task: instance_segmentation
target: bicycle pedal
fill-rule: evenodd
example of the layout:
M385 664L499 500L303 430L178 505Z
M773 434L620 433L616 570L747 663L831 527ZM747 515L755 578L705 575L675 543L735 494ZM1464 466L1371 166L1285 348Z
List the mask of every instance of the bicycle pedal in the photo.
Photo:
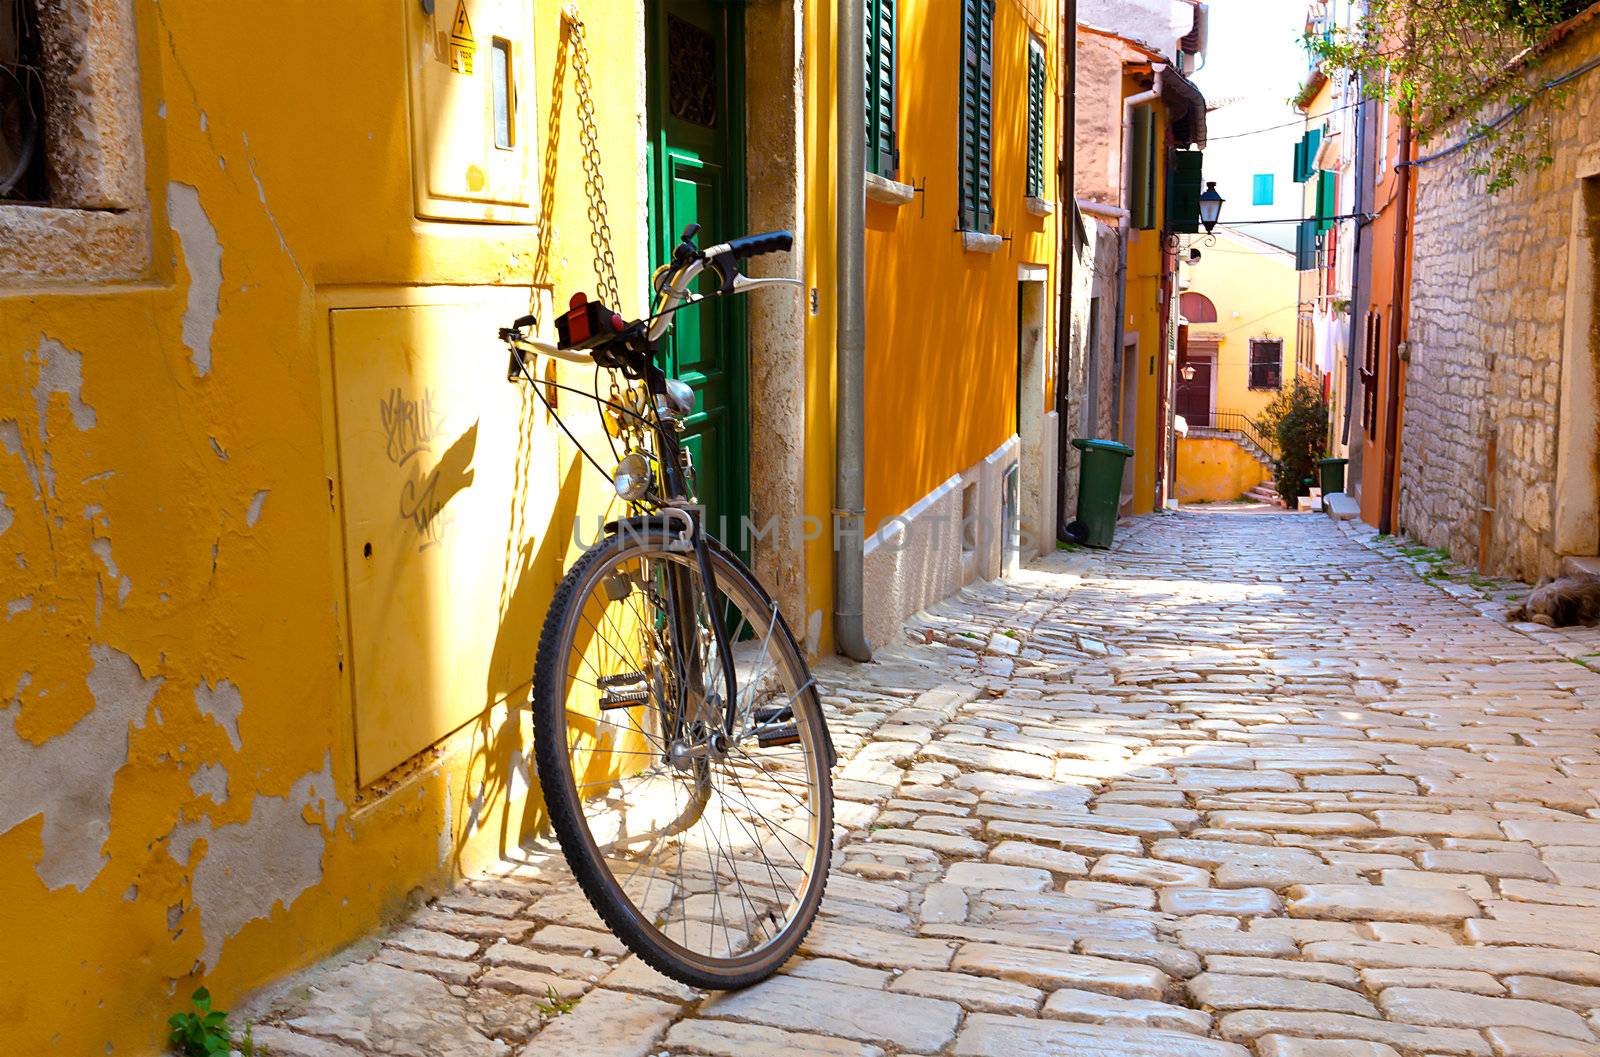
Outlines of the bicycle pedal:
M760 748L767 748L797 744L801 741L797 726L793 722L784 725L775 727L757 734L757 743Z
M769 706L754 710L754 719L758 725L794 721L792 707L785 705L781 706Z
M646 687L637 690L615 691L609 691L603 695L600 701L600 709L626 708L646 703L650 700L650 692Z

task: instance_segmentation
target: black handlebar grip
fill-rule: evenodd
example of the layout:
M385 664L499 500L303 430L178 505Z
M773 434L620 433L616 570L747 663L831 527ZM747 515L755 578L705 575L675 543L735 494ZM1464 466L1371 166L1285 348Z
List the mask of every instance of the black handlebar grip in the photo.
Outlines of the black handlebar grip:
M790 251L793 244L793 234L786 230L779 230L749 235L731 240L728 244L730 255L735 258L747 258L769 253Z

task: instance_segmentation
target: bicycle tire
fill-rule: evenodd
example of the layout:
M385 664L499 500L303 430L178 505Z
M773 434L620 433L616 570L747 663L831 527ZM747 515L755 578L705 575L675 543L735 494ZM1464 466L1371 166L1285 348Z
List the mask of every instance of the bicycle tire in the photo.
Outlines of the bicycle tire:
M814 920L825 890L832 846L831 748L819 700L802 653L771 599L747 567L713 539L707 541L720 595L771 613L772 655L786 671L794 729L803 749L811 816L810 864L790 915L777 935L750 952L737 953L730 937L725 957L689 948L689 912L684 909L682 944L668 936L671 926L651 919L648 909L642 910L602 851L591 824L598 797L582 795L578 777L577 748L569 743L568 716L580 714L569 705L570 668L589 602L629 560L687 564L694 558L669 548L676 534L657 528L625 531L597 542L565 575L550 605L540 637L533 692L534 744L538 775L552 827L580 888L605 925L647 964L668 977L697 988L729 990L745 987L771 976L796 952ZM759 866L722 848L706 846L714 886L725 862L738 889L747 894L743 870ZM686 908L691 898L684 870L683 839L678 842L678 890L670 894ZM774 866L762 845L765 838L757 827L754 843L775 883L790 868ZM707 782L715 793L715 776L702 780L697 762L694 781L702 796ZM788 831L778 829L771 834L786 852ZM655 754L642 721L637 727L649 754ZM742 803L749 804L750 792L735 775ZM746 765L729 755L725 765L733 772ZM704 820L708 804L702 803L690 828ZM728 917L723 918L723 932L731 937ZM605 637L590 620L594 635ZM625 712L644 706L618 706Z

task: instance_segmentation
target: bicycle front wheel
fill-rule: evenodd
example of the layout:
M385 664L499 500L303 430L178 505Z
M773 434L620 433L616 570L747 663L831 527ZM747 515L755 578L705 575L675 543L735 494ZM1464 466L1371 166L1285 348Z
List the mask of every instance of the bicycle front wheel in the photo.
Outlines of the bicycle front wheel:
M717 600L733 650L737 689L732 728L727 727L724 671L711 629L710 606L694 553L669 549L670 533L652 529L622 532L597 544L568 573L557 592L541 635L533 695L536 760L550 820L574 874L600 918L648 965L681 982L707 989L741 988L770 976L796 951L817 912L825 885L832 843L831 748L817 695L801 652L772 600L745 566L714 541L707 541Z

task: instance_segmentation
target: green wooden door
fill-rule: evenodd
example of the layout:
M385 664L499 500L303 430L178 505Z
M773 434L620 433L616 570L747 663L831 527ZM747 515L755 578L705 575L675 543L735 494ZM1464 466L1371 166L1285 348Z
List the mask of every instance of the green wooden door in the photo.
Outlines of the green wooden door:
M683 230L691 222L702 226L698 242L703 248L744 234L742 3L713 0L652 0L648 6L649 90L652 263L667 261ZM730 298L680 310L664 349L668 371L694 387L698 402L683 437L696 469L697 493L706 508L708 529L736 550L744 551L741 525L748 508L747 316L742 298Z

